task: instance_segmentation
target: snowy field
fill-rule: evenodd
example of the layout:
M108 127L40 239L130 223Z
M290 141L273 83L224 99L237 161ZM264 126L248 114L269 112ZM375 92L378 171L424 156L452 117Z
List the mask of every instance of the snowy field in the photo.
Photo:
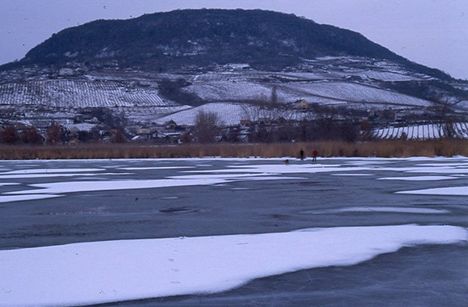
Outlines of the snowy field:
M296 82L276 84L278 101L283 102L291 102L301 99L305 99L311 102L328 104L345 103L365 103L388 104L400 106L427 106L431 104L428 101L367 85L357 83L341 82L317 81L313 82ZM254 100L269 99L271 95L273 84L262 84L250 81L222 80L224 81L198 82L183 89L187 92L194 93L206 101L213 102L225 101L229 99L242 101L243 100Z
M379 129L375 129L372 134L374 138L383 139L399 139L405 134L407 139L422 140L438 139L449 136L447 132L447 128L444 124L438 123L440 124L427 124L415 125L396 127L388 127ZM468 123L464 122L458 122L453 124L451 131L452 130L453 135L458 138L464 139L468 139Z
M68 108L103 107L155 107L174 106L174 103L167 101L160 97L159 92L155 88L137 89L126 88L126 84L110 81L103 82L93 81L47 80L49 81L31 81L20 83L9 83L0 85L0 100L2 104L23 105L48 105L56 107Z
M293 85L287 86L290 90L320 98L324 98L341 100L349 102L362 102L377 103L414 106L428 106L429 102L428 101L405 95L385 90L375 87L356 83L336 82L317 82L313 83L296 83Z
M178 125L194 125L196 121L196 118L199 112L211 112L216 113L222 125L230 126L234 125L238 125L242 119L248 119L248 107L244 106L240 104L226 103L209 103L204 105L197 107L192 108L178 112L159 118L156 122L160 124L163 124L171 120L175 121Z
M217 159L21 161L0 161L0 306L18 306L82 305L119 302L125 306L157 306L309 305L354 304L360 306L379 305L464 306L467 300L468 286L468 158L453 158L361 159L322 159L317 162L292 160L288 166L280 159Z

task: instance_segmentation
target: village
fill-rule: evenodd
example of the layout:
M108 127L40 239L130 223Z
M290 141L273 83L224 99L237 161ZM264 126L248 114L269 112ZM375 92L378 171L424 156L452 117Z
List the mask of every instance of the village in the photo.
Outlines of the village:
M117 112L109 108L84 108L71 119L65 113L62 118L59 111L54 119L34 118L30 120L14 120L1 120L0 142L4 144L42 144L119 143L174 144L227 142L228 143L287 142L323 140L341 140L351 142L378 138L374 131L391 127L404 127L410 124L426 125L435 121L441 126L447 126L446 120L432 117L425 113L404 115L389 108L382 110L354 110L343 108L329 108L308 102L303 99L291 103L288 107L273 108L271 103L258 104L256 108L245 108L245 113L238 123L226 125L216 113L199 111L192 124L180 124L171 119L165 122L153 122L137 123L129 121L123 112ZM405 133L399 138L406 138Z

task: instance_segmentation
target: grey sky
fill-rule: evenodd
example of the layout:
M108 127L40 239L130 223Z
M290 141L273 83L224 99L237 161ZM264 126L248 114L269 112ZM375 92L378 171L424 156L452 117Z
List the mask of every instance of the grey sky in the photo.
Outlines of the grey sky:
M0 63L5 63L23 57L27 51L53 34L67 27L74 26L97 19L118 19L135 17L147 13L185 8L260 8L291 13L311 19L319 23L330 24L360 32L370 39L416 62L441 69L458 78L468 79L468 0L253 0L87 0L0 0Z

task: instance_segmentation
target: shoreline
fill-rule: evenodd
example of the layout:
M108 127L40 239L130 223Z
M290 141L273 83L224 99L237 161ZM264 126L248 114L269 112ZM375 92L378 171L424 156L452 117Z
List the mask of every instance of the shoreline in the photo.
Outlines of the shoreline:
M301 143L226 143L204 144L163 145L126 143L120 144L105 144L99 143L71 145L0 145L0 160L60 160L83 159L151 159L200 158L208 157L231 158L275 158L282 159L298 157L301 149L305 151L306 157L310 157L313 151L317 149L320 158L332 157L337 158L350 157L361 158L365 157L384 158L429 157L443 157L468 156L468 140L450 139L443 139L439 140L417 141L392 140L386 141L371 141L350 143L339 141L324 141Z

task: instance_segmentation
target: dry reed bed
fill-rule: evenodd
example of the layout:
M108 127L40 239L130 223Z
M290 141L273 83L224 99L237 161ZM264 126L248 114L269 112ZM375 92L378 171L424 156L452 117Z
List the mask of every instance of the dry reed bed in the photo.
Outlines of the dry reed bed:
M94 159L101 158L105 159L130 158L181 158L214 156L225 157L296 157L302 148L307 155L311 156L312 151L316 149L321 157L396 157L425 156L429 157L438 156L450 156L459 155L468 156L468 140L438 140L436 141L382 141L347 143L346 142L328 141L308 143L284 143L262 144L227 144L223 143L215 144L160 145L110 144L98 144L51 146L0 146L0 159L4 160L19 159Z
M0 146L0 159L4 160L19 159L93 159L102 158L106 159L117 158L180 158L213 156L226 157L296 157L302 148L308 156L316 149L321 157L394 157L425 156L429 157L438 156L453 156L457 155L468 156L468 140L459 140L449 139L433 141L407 141L397 140L362 142L351 143L335 141L326 141L307 143L283 143L261 144L229 144L225 143L209 144L163 145L110 144L89 144L54 146L40 146L8 145Z

